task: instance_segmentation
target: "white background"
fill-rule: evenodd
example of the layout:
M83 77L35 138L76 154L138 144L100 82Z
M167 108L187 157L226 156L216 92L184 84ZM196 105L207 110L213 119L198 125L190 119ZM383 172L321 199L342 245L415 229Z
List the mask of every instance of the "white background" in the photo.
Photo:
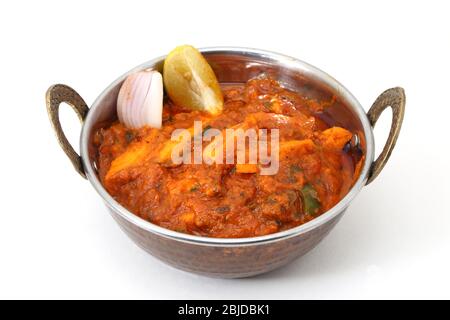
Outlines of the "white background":
M160 1L71 1L17 1L0 3L0 108L2 112L0 134L2 145L0 160L0 298L301 298L450 298L450 261L449 114L450 29L449 8L443 2L346 1L220 1ZM337 227L315 250L285 268L259 277L239 280L210 279L174 270L141 251L119 230L91 185L77 174L56 142L47 117L44 100L45 91L52 83L65 83L76 89L89 105L112 80L128 70L185 42L199 47L222 45L255 47L284 53L309 62L328 72L350 89L367 110L378 94L390 87L401 86L406 90L407 108L400 139L388 164L380 176L359 194ZM80 127L74 113L67 107L62 110L63 125L71 141L77 144ZM389 126L390 114L385 113L375 131L378 152L383 145Z

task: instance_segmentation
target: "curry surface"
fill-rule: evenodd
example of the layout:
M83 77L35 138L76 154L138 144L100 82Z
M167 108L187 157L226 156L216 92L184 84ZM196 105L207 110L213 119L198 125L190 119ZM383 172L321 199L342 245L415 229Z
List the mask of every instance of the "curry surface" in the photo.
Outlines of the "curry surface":
M362 157L356 160L344 151L354 134L340 127L330 127L320 119L320 112L332 102L318 102L282 88L275 80L258 77L241 86L227 86L223 88L225 104L223 113L214 117L201 112L184 110L170 101L165 101L162 129L143 128L138 130L131 130L116 122L108 127L97 131L94 139L98 148L97 163L100 179L109 193L122 205L138 216L160 226L180 232L204 236L229 238L250 237L264 235L288 229L309 221L331 208L348 192L358 175ZM202 120L204 125L222 130L237 126L259 129L280 129L279 170L276 175L261 175L252 167L240 167L224 164L183 164L175 166L170 161L172 130L179 128L192 128L194 120Z

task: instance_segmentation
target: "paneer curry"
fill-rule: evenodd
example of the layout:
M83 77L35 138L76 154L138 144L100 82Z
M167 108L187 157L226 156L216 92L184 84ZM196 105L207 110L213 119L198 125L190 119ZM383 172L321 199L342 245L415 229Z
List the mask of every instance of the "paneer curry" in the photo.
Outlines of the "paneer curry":
M346 129L328 124L320 115L331 101L318 101L289 90L270 77L258 77L240 85L222 85L223 107L219 114L189 109L165 96L162 111L162 122L160 128L145 126L138 128L130 128L118 121L98 130L94 138L98 151L96 162L100 179L106 189L119 203L138 216L150 222L175 231L207 237L235 238L261 236L292 228L308 222L336 205L348 192L359 174L364 155L350 152L354 134ZM238 126L259 129L279 129L279 173L272 175L261 175L257 166L253 164L172 164L169 157L173 149L172 132L179 128L192 128L195 120L200 120L206 125L204 129L213 128L221 130Z

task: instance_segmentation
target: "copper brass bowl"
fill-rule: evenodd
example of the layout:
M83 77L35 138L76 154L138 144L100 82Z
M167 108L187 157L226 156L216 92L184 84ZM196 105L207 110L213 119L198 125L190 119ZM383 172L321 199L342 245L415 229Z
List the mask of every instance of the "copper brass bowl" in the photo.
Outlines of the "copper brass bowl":
M367 114L352 94L338 82L326 73L302 61L283 55L265 51L245 48L223 47L225 48L208 48L200 50L212 66L220 82L233 83L241 83L263 72L267 73L277 79L285 86L298 92L321 99L334 95L338 97L337 102L326 110L326 115L338 125L346 128L357 134L360 146L366 158L359 177L349 193L334 207L310 222L285 231L258 237L229 239L202 237L172 231L153 224L138 217L123 207L110 196L99 181L95 161L95 149L92 143L92 136L95 130L116 119L116 101L119 89L126 76L135 71L150 68L161 70L164 57L160 57L143 64L123 75L106 88L89 108L78 94L72 89L64 85L55 85L49 88L46 98L49 116L60 144L80 175L87 178L106 203L113 217L125 233L139 246L157 258L179 269L214 277L232 278L247 277L267 272L282 266L303 255L314 247L327 235L342 216L352 199L356 196L363 186L371 182L380 172L389 158L399 134L404 112L405 98L403 89L397 88L389 89L380 95ZM68 142L61 128L58 114L59 106L63 101L71 105L83 123L80 141L81 157L77 154ZM393 115L390 135L380 156L374 162L374 139L372 129L380 115L388 107L392 107Z

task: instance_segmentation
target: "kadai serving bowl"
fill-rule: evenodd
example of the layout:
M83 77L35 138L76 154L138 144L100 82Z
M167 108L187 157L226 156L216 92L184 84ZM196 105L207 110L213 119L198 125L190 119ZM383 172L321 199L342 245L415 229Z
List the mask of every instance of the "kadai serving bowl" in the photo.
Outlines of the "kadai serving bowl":
M263 72L278 80L286 87L297 92L318 98L337 96L336 103L325 111L327 116L337 124L354 132L358 137L359 146L364 155L364 163L360 175L347 195L335 206L315 219L302 225L285 231L259 237L230 239L202 237L172 231L153 224L136 216L118 203L103 187L97 174L93 141L93 135L96 130L117 119L116 110L116 103L119 90L124 80L130 73L149 68L161 71L165 57L156 58L131 70L117 79L100 94L90 108L74 90L64 85L55 85L49 88L46 98L49 116L61 146L81 176L88 179L94 188L103 199L110 211L112 216L126 234L139 246L152 255L172 266L187 271L214 277L233 278L252 276L270 271L287 264L311 250L327 235L340 219L351 202L363 187L374 180L383 168L393 149L400 131L404 113L405 101L404 91L400 87L387 90L378 97L367 114L353 95L342 85L326 73L302 61L281 54L260 50L244 48L217 47L200 50L212 67L219 81L223 83L243 83ZM82 129L80 139L80 156L76 153L65 137L59 121L58 110L62 101L72 106L82 122ZM381 154L374 161L374 146L373 127L380 115L387 107L391 107L393 115L390 134Z

